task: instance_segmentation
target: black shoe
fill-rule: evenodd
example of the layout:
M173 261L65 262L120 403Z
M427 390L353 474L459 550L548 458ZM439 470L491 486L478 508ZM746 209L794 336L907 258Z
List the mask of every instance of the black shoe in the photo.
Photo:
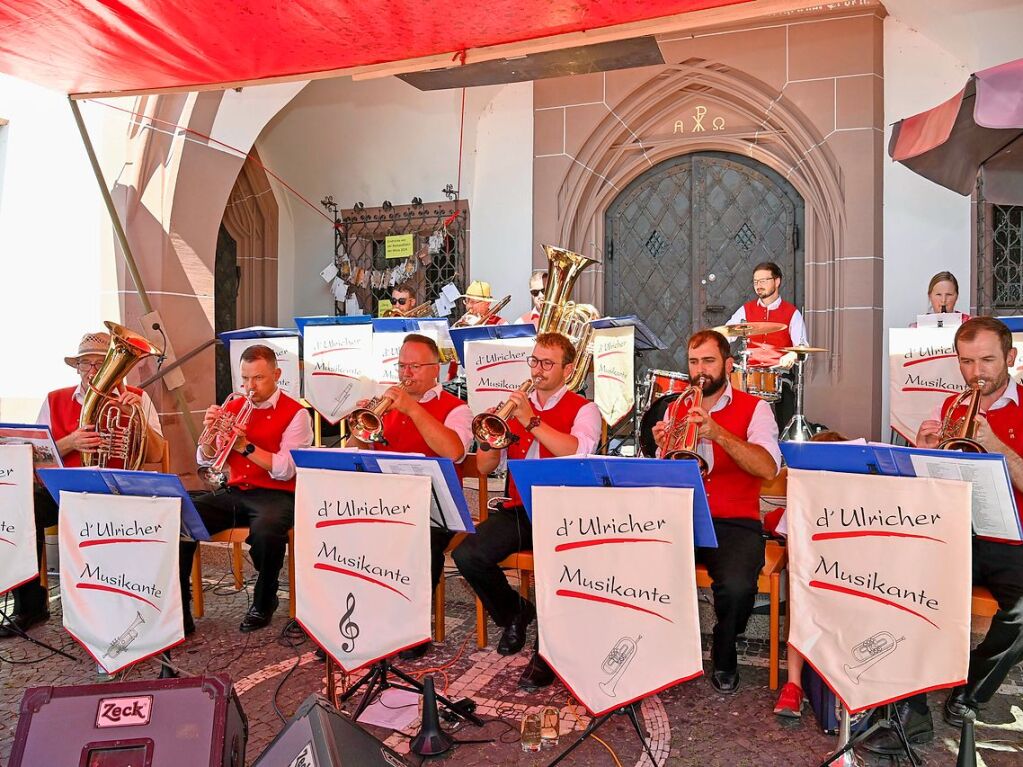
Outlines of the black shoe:
M428 654L432 648L432 642L428 641L404 650L399 653L398 656L401 660L416 660Z
M322 661L326 660L327 656L325 652L321 647L317 647L314 653L315 658Z
M896 712L902 722L909 743L913 745L920 745L930 742L933 738L933 720L929 708L924 714L913 709L907 704L901 703L896 706ZM872 753L882 755L897 755L903 753L903 746L897 735L893 729L881 729L862 743L864 749Z
M951 691L946 700L943 709L943 717L946 722L956 728L961 728L963 723L964 718L967 712L972 711L975 718L978 712L978 706L967 698L965 686L958 686Z
M239 629L242 633L246 633L262 629L270 624L274 612L277 608L279 604L279 599L275 596L269 609L260 609L255 606L251 607L240 624Z
M194 634L196 628L193 617L190 612L185 612L183 615L183 632L186 637Z
M552 669L542 657L535 651L519 679L518 683L520 687L528 691L533 691L548 686L553 683L555 679L555 675Z
M520 651L524 647L528 627L536 616L535 607L527 601L524 607L505 629L497 645L497 652L502 655L511 655Z
M735 693L739 686L739 675L737 669L732 671L714 670L711 675L710 680L711 685L718 693L723 694L730 695Z
M6 638L19 636L33 626L40 624L48 620L50 616L49 612L45 609L41 611L29 613L16 613L7 617L0 626L0 638Z

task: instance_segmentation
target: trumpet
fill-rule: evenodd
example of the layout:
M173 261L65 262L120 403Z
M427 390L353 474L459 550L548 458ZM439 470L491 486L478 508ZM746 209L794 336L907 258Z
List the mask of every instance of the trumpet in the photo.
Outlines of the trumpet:
M200 470L199 475L214 488L224 487L228 479L224 468L238 438L236 427L246 428L254 406L251 398L255 394L254 390L249 390L246 395L231 393L220 406L222 411L218 418L206 427L199 438L199 445L205 456L207 447L213 450L212 463ZM237 414L226 412L228 404L240 398L245 400Z
M688 387L669 405L666 415L667 426L662 446L657 451L656 457L670 460L683 459L691 459L697 461L701 475L706 476L709 468L706 459L696 452L699 436L699 426L691 422L689 415L693 408L701 407L703 398L703 389L707 380L705 376L699 374Z
M359 441L366 443L378 443L386 446L387 441L384 435L382 417L393 403L393 399L385 395L371 399L366 408L358 408L352 411L346 418L346 422L350 435ZM406 390L409 385L410 381L406 379L401 381L398 385Z
M140 612L137 612L137 617L119 636L112 640L103 656L113 658L126 651L132 642L139 637L136 629L145 622Z
M615 645L609 652L602 665L602 671L606 674L610 674L611 678L599 683L600 689L610 697L615 697L617 685L637 653L637 642L642 639L642 634L634 640L630 637L626 636L621 637Z
M493 413L483 413L473 418L472 425L472 432L481 450L503 449L519 438L510 430L507 421L515 406L509 399L499 405ZM518 391L528 396L536 386L537 377L532 377L518 387Z
M905 640L905 637L895 638L891 632L885 631L879 631L851 648L855 664L844 664L844 670L851 681L858 684L860 678L866 671L896 650L899 643Z
M478 315L471 311L465 312L451 327L455 328L462 327L472 327L484 325L489 319L495 315L509 303L511 299L510 293L496 303L492 302L486 312L482 315Z
M975 438L978 424L977 420L980 404L980 393L985 383L982 378L960 394L949 408L943 420L939 437L938 449L972 453L986 453L987 451ZM966 409L965 415L954 419L955 412L964 405Z

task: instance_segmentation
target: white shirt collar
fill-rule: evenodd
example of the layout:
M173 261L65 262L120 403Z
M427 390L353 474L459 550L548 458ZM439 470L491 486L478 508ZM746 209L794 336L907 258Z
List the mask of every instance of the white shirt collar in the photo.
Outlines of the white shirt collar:
M563 386L551 395L545 404L541 404L539 400L538 393L535 389L530 393L529 398L531 402L537 410L544 411L549 410L555 407L568 390L567 386Z
M733 397L733 390L730 382L727 378L726 383L723 391L721 395L709 412L710 413L716 412L727 406L731 401Z
M438 398L441 396L441 392L443 388L441 384L439 383L425 392L419 401L422 404Z
M259 403L253 403L253 409L272 409L276 407L281 395L282 391L278 386L266 401Z
M995 410L1007 406L1010 402L1019 405L1019 396L1018 387L1016 382L1010 375L1008 384L1005 390L999 399L994 402L988 409L988 411Z
M760 306L769 310L773 310L779 308L782 301L780 294L771 304L765 305L761 302L761 299L757 298L757 302Z

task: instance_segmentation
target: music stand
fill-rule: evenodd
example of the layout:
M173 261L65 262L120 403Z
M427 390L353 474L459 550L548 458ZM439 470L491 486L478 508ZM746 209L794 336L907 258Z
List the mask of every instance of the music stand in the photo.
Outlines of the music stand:
M643 352L665 350L668 346L636 315L626 315L621 317L600 318L589 323L594 329L628 327L634 327L634 356L636 361L641 360ZM634 365L634 399L632 424L636 455L639 455L639 435L641 427L642 413L640 409L640 403L645 393L645 388L638 374L637 365ZM627 423L628 419L624 418L609 433L606 441L598 450L610 445L611 439L617 435L622 424Z
M516 338L529 338L537 336L537 329L531 324L522 324L488 325L450 328L450 333L457 357L460 362L464 361L464 347L466 342L478 340L498 340Z
M587 458L556 458L508 461L508 468L520 493L528 516L532 519L532 486L597 487L655 487L688 488L693 489L693 537L695 546L717 548L717 541L702 479L697 462L693 460L671 460L649 459L639 461L629 458L596 456ZM614 715L627 715L652 763L657 763L639 722L638 709L646 695L598 714L576 740L546 767L553 767L558 764L590 737Z
M387 473L429 475L434 479L431 492L440 516L431 512L431 523L449 530L476 532L451 459L418 455L377 451L312 449L291 450L296 467L382 474ZM424 695L424 685L392 664L389 656L369 664L369 670L348 690L338 697L334 678L335 662L330 652L325 652L327 696L331 701L346 702L361 688L366 688L352 718L357 719L377 695L390 687ZM485 725L482 719L443 696L437 695L437 701L456 716L478 726ZM388 676L395 676L401 683L392 682Z

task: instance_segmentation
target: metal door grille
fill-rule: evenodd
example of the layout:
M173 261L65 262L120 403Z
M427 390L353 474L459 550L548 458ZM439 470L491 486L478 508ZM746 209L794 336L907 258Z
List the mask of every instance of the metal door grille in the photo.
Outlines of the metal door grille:
M1023 314L1023 206L1007 206L987 204L981 199L977 205L978 213L976 308L978 314L1007 316Z

